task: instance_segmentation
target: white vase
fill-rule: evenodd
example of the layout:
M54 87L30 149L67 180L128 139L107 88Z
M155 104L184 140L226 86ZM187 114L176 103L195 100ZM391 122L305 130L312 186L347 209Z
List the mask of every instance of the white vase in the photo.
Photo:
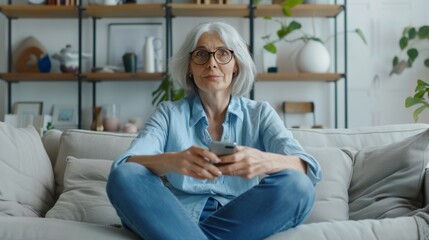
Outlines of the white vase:
M155 60L154 45L153 40L154 42L154 37L149 36L148 38L147 36L145 41L144 48L144 68L145 72L152 73L156 72L155 71Z
M296 61L296 66L299 72L321 73L325 73L329 70L330 62L330 55L324 44L318 41L311 40L307 42L300 50L297 56Z

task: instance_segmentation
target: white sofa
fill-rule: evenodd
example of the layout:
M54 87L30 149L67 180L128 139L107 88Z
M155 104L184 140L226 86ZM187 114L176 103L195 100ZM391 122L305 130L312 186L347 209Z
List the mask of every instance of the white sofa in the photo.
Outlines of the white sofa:
M269 239L410 239L429 239L429 171L425 172L429 159L429 124L408 124L352 129L292 129L294 135L308 151L318 159L324 171L323 181L316 187L317 195L315 206L305 223L297 227L270 237ZM63 133L56 130L48 131L41 139L36 131L31 127L17 129L0 122L0 240L101 239L139 239L132 233L120 227L121 223L106 196L105 187L111 161L128 147L135 135L77 130L70 130Z

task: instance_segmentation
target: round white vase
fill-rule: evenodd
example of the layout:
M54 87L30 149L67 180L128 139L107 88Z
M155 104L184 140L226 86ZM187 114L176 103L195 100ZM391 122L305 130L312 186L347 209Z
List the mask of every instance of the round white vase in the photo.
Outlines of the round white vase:
M318 41L311 40L306 42L304 46L300 50L296 59L296 65L297 69L301 72L320 73L325 73L329 70L330 62L330 55L324 44Z

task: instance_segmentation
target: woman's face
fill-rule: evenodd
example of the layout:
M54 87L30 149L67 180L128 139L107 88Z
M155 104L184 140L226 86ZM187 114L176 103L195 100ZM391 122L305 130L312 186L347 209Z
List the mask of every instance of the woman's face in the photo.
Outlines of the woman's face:
M237 68L235 58L220 38L217 33L204 33L200 38L197 43L193 56L191 56L189 73L193 75L193 78L200 94L205 93L213 93L226 92L228 95L231 94L233 74L237 72ZM214 54L209 54L209 58L207 62L203 64L197 64L193 59L200 58L201 61L208 52L217 52L217 59L221 62L226 59L229 59L228 55L231 54L232 58L227 64L221 64L215 60ZM199 50L205 50L205 52Z

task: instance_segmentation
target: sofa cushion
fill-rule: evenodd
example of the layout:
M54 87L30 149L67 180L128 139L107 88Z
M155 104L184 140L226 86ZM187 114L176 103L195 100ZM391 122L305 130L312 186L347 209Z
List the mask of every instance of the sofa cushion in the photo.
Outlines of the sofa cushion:
M26 216L39 217L44 215L48 209L52 207L54 203L54 178L51 163L43 146L38 132L31 126L24 128L15 128L0 121L0 215L13 216Z
M400 217L402 218L397 218L377 220L370 219L357 221L336 221L319 223L303 224L285 231L281 232L267 238L266 240L287 240L291 239L296 240L335 240L377 240L381 239L386 240L406 240L426 239L420 237L418 233L418 229L416 225L416 219L413 217Z
M376 147L364 148L357 152L355 156L355 163L351 185L349 191L350 205L350 219L371 219L402 216L423 206L423 197L422 190L424 170L429 160L429 129L419 134L394 143Z
M56 159L58 154L58 152L62 131L56 129L52 129L44 133L42 137L42 142L45 149L48 155L52 165L52 168L54 168Z
M68 156L73 156L77 158L103 159L110 160L114 160L129 147L132 141L137 136L134 134L128 134L104 132L100 132L84 130L68 130L63 133L60 140L60 145L54 170L56 185L56 190L57 198L63 190L63 181L66 164L66 160Z
M107 225L120 225L121 222L109 200L106 193L106 182L109 174L112 161L108 160L88 159L79 159L72 157L68 157L64 178L64 190L55 205L46 215L47 218L54 218Z
M352 161L351 157L341 150L337 148L332 148L328 147L324 148L304 147L306 151L315 157L318 161L322 169L323 175L322 179L316 187L316 197L313 209L305 221L305 223L319 222L339 220L349 220L348 194L348 190L352 175Z

